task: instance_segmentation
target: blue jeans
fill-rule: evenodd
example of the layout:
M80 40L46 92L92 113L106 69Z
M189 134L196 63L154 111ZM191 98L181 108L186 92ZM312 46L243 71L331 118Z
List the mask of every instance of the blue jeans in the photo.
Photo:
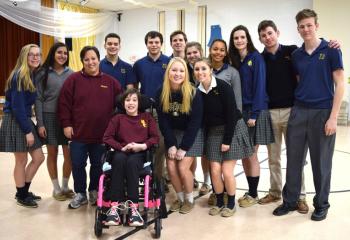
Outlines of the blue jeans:
M72 172L74 183L74 191L77 193L81 193L86 194L86 186L87 188L86 179L86 170L85 170L87 163L87 159L89 156L91 166L90 167L90 182L88 190L90 191L98 189L99 178L102 172L101 165L102 167L101 158L105 150L105 149L101 144L93 143L83 143L75 141L70 142L70 151L72 163Z

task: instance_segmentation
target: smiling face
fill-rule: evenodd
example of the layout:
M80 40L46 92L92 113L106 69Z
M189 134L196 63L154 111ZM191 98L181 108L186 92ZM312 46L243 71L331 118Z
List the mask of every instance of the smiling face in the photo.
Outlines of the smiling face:
M196 80L203 84L207 84L211 82L212 74L212 70L210 66L204 61L198 61L200 62L196 62L194 66L194 73Z
M267 49L271 49L275 48L278 44L279 31L278 30L276 31L270 26L267 27L259 32L259 38L261 42Z
M137 116L138 114L138 107L139 103L137 94L133 93L135 94L129 94L125 99L124 103L124 107L126 111L127 115L132 116Z
M222 63L227 54L227 50L226 47L224 43L220 41L215 41L211 47L209 51L210 51L210 55L213 62L215 62Z
M147 41L146 46L150 55L155 56L159 55L161 51L161 45L162 47L161 41L159 37L154 37L156 38L148 38Z
M38 67L39 67L41 60L41 56L40 49L37 47L31 47L28 54L27 59L28 66L30 69L32 71Z
M247 49L247 46L248 42L246 34L244 30L238 30L234 32L233 37L233 42L235 47L239 50L243 50Z
M171 46L175 52L184 52L185 46L186 46L186 42L184 38L183 34L178 34L174 36L173 35L171 42Z
M170 67L169 72L169 77L170 85L172 89L176 90L180 88L182 83L185 81L186 74L186 70L184 65L180 62L179 61L175 61Z
M107 55L111 57L117 56L119 52L120 48L120 42L118 38L114 37L108 37L105 42L104 47L106 50Z
M94 50L88 50L85 54L84 58L83 59L83 64L84 70L88 75L95 76L99 74L99 59Z
M60 66L63 66L67 61L68 57L68 53L67 48L63 46L64 47L59 47L55 52L55 57L54 55L55 63L56 64Z
M192 66L195 62L196 61L202 57L201 54L200 50L195 46L191 46L193 47L188 47L186 53L186 57L188 61Z
M298 24L298 28L297 28L300 35L303 39L305 41L315 40L317 37L316 33L318 29L319 25L318 22L317 24L314 17L309 17L311 18L305 18L299 21Z

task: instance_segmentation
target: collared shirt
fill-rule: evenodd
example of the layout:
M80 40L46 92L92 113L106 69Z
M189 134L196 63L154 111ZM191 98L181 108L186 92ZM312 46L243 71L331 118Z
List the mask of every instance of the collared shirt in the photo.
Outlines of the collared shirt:
M217 82L215 77L213 76L212 75L211 83L209 88L207 92L207 89L206 91L202 83L199 84L198 89L202 92L206 94L208 94L211 90L217 86Z
M136 83L136 79L134 74L132 70L132 66L119 58L118 56L118 60L117 62L113 67L113 64L105 57L100 63L100 70L105 73L110 75L119 81L119 82L124 90L125 90L127 85Z
M296 73L300 77L295 93L296 104L311 108L322 109L331 109L333 104L334 88L333 72L339 69L343 69L342 55L340 50L331 48L328 46L328 42L322 39L320 45L315 49L313 53L309 54L306 52L304 44L293 53L292 60Z
M155 61L148 55L143 58L136 61L133 67L133 71L136 77L136 82L141 84L140 92L151 98L155 98L157 89L158 89L162 86L165 72L168 64L170 60L170 58L162 54L161 54L159 58Z
M226 63L224 63L222 67L219 69L213 69L213 73L216 75L220 74L221 72L228 68L229 65Z

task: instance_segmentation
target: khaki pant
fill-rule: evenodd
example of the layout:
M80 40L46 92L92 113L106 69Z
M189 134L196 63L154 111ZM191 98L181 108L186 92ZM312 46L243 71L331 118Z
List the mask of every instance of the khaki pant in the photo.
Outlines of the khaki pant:
M281 197L282 189L282 177L281 160L281 156L282 134L285 140L286 138L288 121L290 114L291 108L281 108L277 109L269 109L270 112L275 140L275 142L271 144L267 145L269 162L270 176L270 186L269 193L273 196L277 197ZM304 181L304 172L302 176L300 199L305 199L306 195Z

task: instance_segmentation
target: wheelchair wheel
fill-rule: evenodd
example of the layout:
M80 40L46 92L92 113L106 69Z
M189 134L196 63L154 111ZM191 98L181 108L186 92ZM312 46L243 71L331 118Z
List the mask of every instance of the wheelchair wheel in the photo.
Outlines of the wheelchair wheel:
M158 216L155 220L155 238L158 238L156 239L160 238L161 234L162 224L161 218Z
M96 208L95 213L95 217L94 232L96 237L100 237L102 234L102 228L103 230L101 215L101 210L98 208Z

